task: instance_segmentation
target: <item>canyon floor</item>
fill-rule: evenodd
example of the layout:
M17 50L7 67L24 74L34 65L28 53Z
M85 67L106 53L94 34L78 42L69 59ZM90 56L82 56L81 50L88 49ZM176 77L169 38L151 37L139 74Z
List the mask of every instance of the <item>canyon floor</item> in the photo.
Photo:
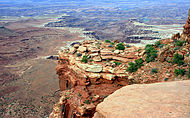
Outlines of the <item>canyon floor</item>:
M1 38L0 45L0 82L1 86L0 87L0 103L2 107L0 107L0 117L47 117L52 109L52 105L58 100L59 96L59 87L58 78L55 69L57 65L56 57L53 59L47 59L48 57L53 55L57 55L57 51L66 45L71 41L80 40L84 38L80 36L80 32L71 32L67 30L62 29L50 28L45 28L41 26L45 23L52 19L41 20L27 19L28 20L14 21L6 23L5 27L1 27L0 32L1 33L0 38Z

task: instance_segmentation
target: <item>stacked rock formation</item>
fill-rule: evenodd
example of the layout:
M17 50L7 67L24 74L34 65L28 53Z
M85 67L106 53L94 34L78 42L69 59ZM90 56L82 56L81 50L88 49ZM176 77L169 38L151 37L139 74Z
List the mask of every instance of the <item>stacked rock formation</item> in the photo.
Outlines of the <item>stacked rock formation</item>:
M55 117L57 114L59 116L70 117L71 115L80 117L83 116L92 116L95 110L95 106L100 102L108 95L112 93L123 86L131 84L128 78L127 65L128 61L133 61L142 57L142 52L138 51L138 48L131 46L125 47L125 50L116 50L115 48L116 44L107 43L103 41L97 40L87 40L79 44L75 44L72 48L63 50L59 52L59 64L57 67L57 73L59 76L59 80L60 88L63 92L61 101L57 107L61 107L66 109L67 113L62 112L60 115L60 110L56 115L56 111L50 116ZM59 108L54 107L58 110Z

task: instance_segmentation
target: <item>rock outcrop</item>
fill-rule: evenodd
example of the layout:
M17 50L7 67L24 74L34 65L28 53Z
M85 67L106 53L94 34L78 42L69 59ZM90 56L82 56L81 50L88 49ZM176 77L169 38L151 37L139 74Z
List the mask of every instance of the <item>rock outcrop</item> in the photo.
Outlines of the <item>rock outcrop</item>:
M88 40L90 41L85 41L80 44L75 44L72 48L63 50L59 52L59 63L56 70L59 76L59 80L60 88L63 92L62 91L60 102L54 106L54 109L50 117L65 117L65 118L73 116L78 117L86 117L84 116L92 117L95 110L96 105L102 101L105 97L112 93L116 90L122 87L130 84L130 80L128 79L127 64L129 61L133 61L140 58L142 56L137 56L141 53L136 47L132 46L129 48L126 47L125 50L118 50L114 51L116 44L112 44L112 46L108 43L98 40Z
M132 85L126 86L116 91L112 94L106 98L105 98L103 102L97 105L96 112L93 118L148 118L152 117L157 118L189 118L190 116L190 80L185 80L187 81L181 81L162 83L148 84L136 85Z
M190 44L188 41L190 32L189 31L189 17L185 26L183 34L174 34L171 39L165 39L155 43L146 47L137 47L116 41L86 40L82 42L74 44L71 49L65 49L59 52L59 58L58 65L56 69L59 79L60 90L62 91L60 100L56 105L55 103L53 111L50 115L50 118L92 118L93 116L96 118L101 117L125 117L123 112L130 113L129 117L137 117L142 113L146 118L146 115L164 116L168 117L168 115L179 115L186 116L182 113L189 113L185 109L180 115L178 109L171 109L173 104L166 104L164 103L175 101L175 99L181 101L182 100L187 100L188 94L187 90L189 90L189 81L180 82L176 82L176 87L182 87L180 88L175 88L173 83L146 85L139 85L129 86L129 92L124 92L122 93L125 97L129 95L130 101L128 101L121 96L121 98L119 96L115 98L115 102L119 105L121 100L122 102L121 106L126 106L128 111L120 109L126 109L123 107L118 107L119 112L117 111L112 111L115 103L109 103L110 107L108 112L102 107L97 108L98 113L94 116L96 106L103 101L106 97L122 87L133 84L140 84L182 80L188 80L190 77ZM182 98L178 99L174 94L178 94L181 89L183 91ZM136 98L133 102L138 102L139 108L135 108L135 104L129 103L133 101L133 97ZM151 114L153 108L157 109L161 108L158 114L154 112ZM144 102L147 103L148 106L140 108ZM109 116L104 113L104 110L108 113L112 112L113 114ZM162 109L162 108L169 111L167 115ZM155 102L160 107L153 106ZM139 114L132 114L130 114L135 111ZM168 96L160 96L163 93ZM168 101L164 102L164 97ZM166 91L171 91L171 97L169 92ZM142 101L142 97L146 97ZM187 101L183 102L187 105ZM182 105L183 110L185 105ZM168 100L172 97L171 101ZM151 96L153 98L151 102ZM161 106L161 103L165 104Z

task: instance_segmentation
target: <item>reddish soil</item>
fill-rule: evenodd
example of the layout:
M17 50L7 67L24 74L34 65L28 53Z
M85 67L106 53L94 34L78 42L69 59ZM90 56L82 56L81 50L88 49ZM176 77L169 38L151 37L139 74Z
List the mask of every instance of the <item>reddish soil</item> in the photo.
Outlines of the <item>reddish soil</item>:
M40 20L31 19L27 20L12 22L4 24L2 23L5 27L0 29L7 34L0 34L0 97L1 95L0 102L1 107L0 113L0 117L32 117L43 117L48 116L52 108L52 105L56 102L59 97L59 89L58 80L55 72L56 64L57 60L49 60L45 59L45 56L53 55L57 55L57 50L60 50L60 47L64 46L67 41L81 40L78 33L71 33L67 31L59 29L52 29L40 27L32 27L46 22L49 20Z

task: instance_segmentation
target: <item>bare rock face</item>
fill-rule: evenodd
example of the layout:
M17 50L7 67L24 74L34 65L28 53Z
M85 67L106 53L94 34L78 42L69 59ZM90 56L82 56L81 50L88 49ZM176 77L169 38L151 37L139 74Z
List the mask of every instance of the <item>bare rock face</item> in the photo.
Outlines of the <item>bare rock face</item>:
M189 118L190 116L190 80L186 80L184 81L180 81L163 83L136 85L132 85L126 86L116 91L112 94L106 98L105 98L103 102L97 105L96 112L93 118L152 118L150 117L159 118Z
M189 14L186 24L185 23L184 28L182 36L189 44L190 42L190 8L189 10Z

